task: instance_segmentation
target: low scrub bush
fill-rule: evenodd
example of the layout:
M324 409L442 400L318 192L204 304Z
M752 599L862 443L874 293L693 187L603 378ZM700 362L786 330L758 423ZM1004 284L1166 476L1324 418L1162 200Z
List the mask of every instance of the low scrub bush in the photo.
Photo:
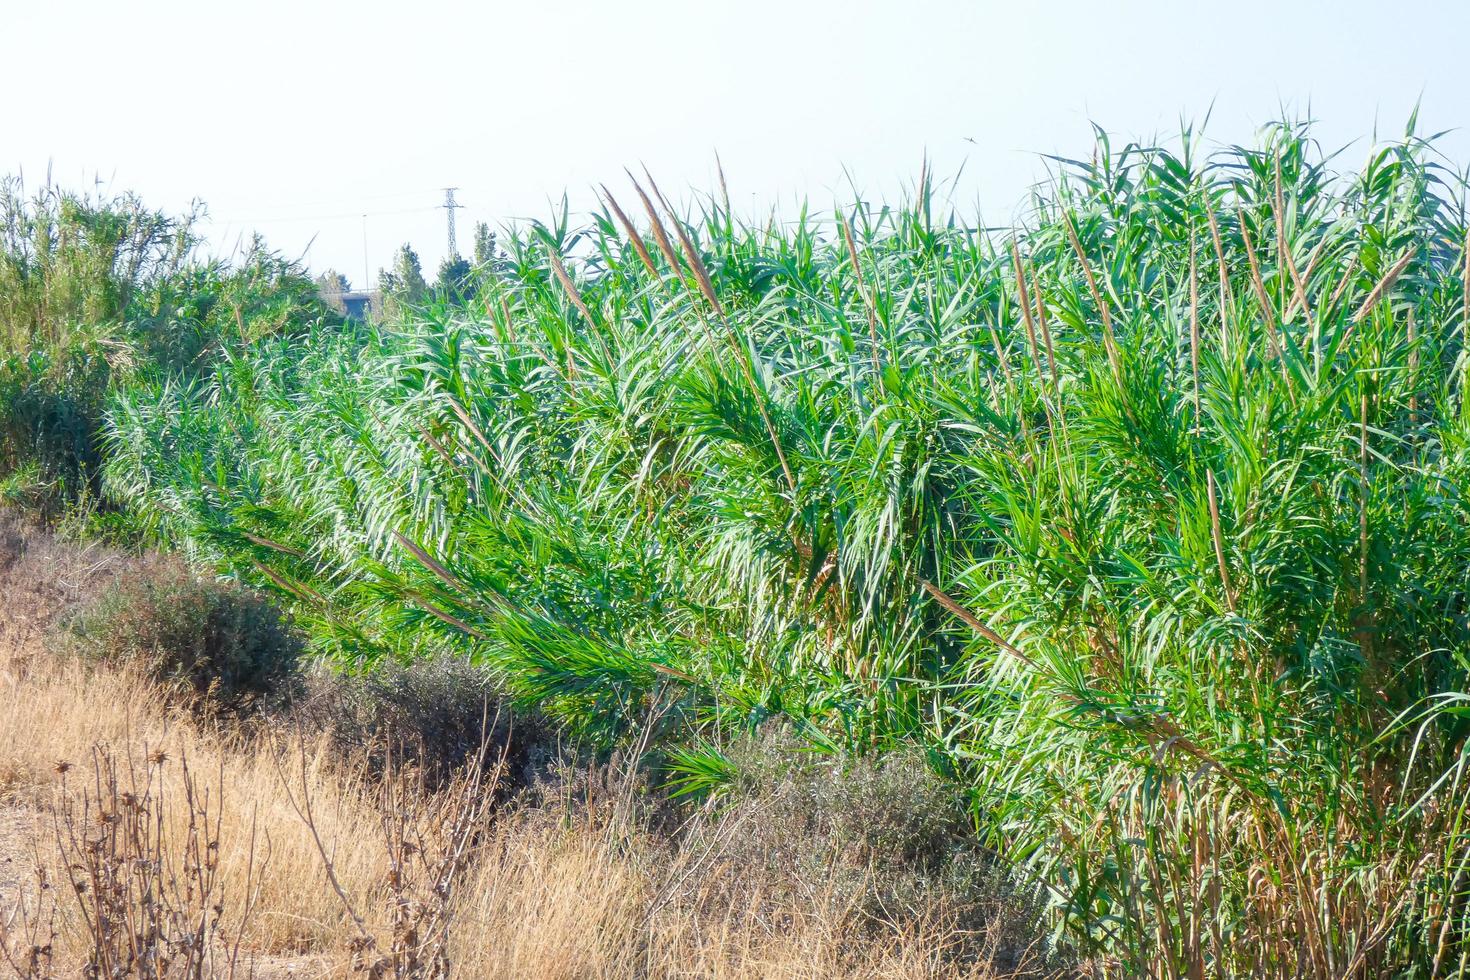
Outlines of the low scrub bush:
M876 759L812 750L787 734L737 742L729 752L736 772L733 789L736 809L749 809L765 815L742 840L752 857L795 866L820 851L844 855L843 862L884 877L896 870L903 875L916 869L925 875L958 865L979 865L973 825L958 787L935 774L913 750L901 750Z
M514 719L497 683L488 672L461 659L442 657L409 664L385 664L368 673L341 673L324 664L307 673L304 694L292 705L287 719L314 731L326 731L342 750L343 757L363 760L371 772L381 775L395 768L414 772L431 787L440 788L467 765L479 758L504 769L503 787L528 780L551 756L546 726L531 712L517 711Z
M700 838L718 839L714 857L726 873L709 873L703 897L759 917L784 914L820 887L825 898L851 911L855 926L865 932L891 932L940 908L954 925L946 957L963 960L985 955L1016 963L1035 958L1042 908L979 843L961 788L934 772L919 752L904 749L873 758L832 751L814 751L789 732L770 732L735 742L722 752L730 779L710 798L708 815L685 847L706 846ZM995 933L996 922L1007 923L1007 935Z
M238 585L205 579L175 561L157 560L142 567L141 573L119 581L94 602L69 617L63 643L89 661L136 670L180 698L191 707L209 715L244 716L265 704L288 697L298 682L303 643L268 598Z

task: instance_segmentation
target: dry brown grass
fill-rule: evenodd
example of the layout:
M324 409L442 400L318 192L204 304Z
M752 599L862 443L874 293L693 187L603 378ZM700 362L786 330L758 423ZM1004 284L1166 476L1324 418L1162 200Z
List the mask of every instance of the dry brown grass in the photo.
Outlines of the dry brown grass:
M72 795L82 794L94 748L100 747L141 771L149 768L148 755L161 752L169 759L161 767L162 794L171 800L184 797L182 759L214 796L221 808L219 878L227 916L239 915L250 886L250 844L258 838L264 851L257 881L259 911L249 926L248 945L256 953L279 956L336 949L344 929L344 912L326 888L312 839L291 810L271 755L223 730L213 730L170 708L146 681L119 670L89 670L78 660L49 657L41 644L47 630L29 628L0 664L0 794L8 804L36 814L31 823L43 862L56 857L55 848L44 846L55 834L49 817L62 793L62 764L69 766ZM323 811L333 836L343 841L370 840L378 825L360 782L332 760L329 741L319 737L307 757L308 780L318 798L334 802ZM83 958L90 941L74 903L61 901L58 946L64 963ZM345 847L337 856L340 874L369 894L380 872L377 855ZM182 838L187 814L181 806L169 814L171 834ZM21 610L28 621L43 621L45 612ZM66 563L48 555L43 559L60 571ZM17 848L22 855L38 850L22 840ZM51 616L66 607L48 597ZM53 866L49 879L65 882L66 876Z
M349 974L363 946L349 904L380 951L393 945L395 911L395 851L383 843L395 833L432 839L458 805L454 785L438 794L389 792L362 775L325 733L287 735L278 728L246 735L171 708L147 682L116 668L93 668L49 652L45 641L60 615L116 576L138 573L138 560L59 544L0 518L0 830L0 926L7 923L12 953L29 942L21 923L48 923L55 908L55 976L75 975L93 948L83 904L71 896L57 831L60 808L99 803L90 773L99 750L125 772L130 765L158 780L163 835L181 842L188 833L184 762L217 821L215 868L221 934L242 936L242 948L261 976L336 976ZM819 879L767 890L758 869L736 867L720 856L744 817L706 815L676 835L654 830L621 793L598 797L565 789L495 811L482 806L447 904L449 931L442 946L455 977L984 977L1040 974L1016 969L1016 942L1003 934L1003 904L979 941L937 902L897 926L875 927L850 891ZM316 837L293 803L309 793ZM324 848L347 901L335 894L320 854ZM55 888L39 889L36 863Z

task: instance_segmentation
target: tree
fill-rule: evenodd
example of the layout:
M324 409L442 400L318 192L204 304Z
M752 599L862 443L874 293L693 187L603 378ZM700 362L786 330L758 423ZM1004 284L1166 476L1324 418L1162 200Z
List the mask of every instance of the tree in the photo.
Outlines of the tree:
M445 257L439 268L436 288L448 297L462 301L473 298L475 293L474 270L468 261L459 256Z
M487 268L496 260L496 235L485 222L478 222L474 230L474 265L479 268Z
M346 308L342 298L343 294L350 291L350 282L346 277L330 267L315 280L319 296L326 305L341 314L345 314Z
M409 244L404 244L395 255L393 266L388 274L389 278L388 290L392 292L396 298L409 302L418 302L427 291L428 285L423 275L421 262L417 254Z
M390 317L405 306L420 302L428 291L428 286L423 274L419 257L409 244L405 243L395 254L392 267L388 270L380 270L378 282L383 312Z

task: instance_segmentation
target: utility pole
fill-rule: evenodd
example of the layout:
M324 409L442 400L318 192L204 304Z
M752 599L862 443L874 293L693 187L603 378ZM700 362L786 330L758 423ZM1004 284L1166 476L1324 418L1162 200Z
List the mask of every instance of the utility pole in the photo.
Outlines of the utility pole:
M367 214L363 213L362 218L363 254L364 270L364 276L362 288L364 291L371 292L373 288L373 284L369 276L368 244L367 235Z
M450 259L458 259L455 228L455 210L464 207L455 201L454 194L457 189L456 187L449 187L445 189L445 203L441 206L446 210L447 216L448 253Z

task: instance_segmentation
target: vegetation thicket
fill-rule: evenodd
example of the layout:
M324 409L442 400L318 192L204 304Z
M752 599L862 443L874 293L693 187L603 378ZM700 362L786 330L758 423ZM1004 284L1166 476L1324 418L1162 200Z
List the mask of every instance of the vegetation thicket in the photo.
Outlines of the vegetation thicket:
M1303 125L1279 124L1254 145L1205 153L1193 131L1168 147L1098 141L1090 160L1062 160L1016 229L976 228L945 207L927 171L906 201L748 224L733 214L724 188L681 213L646 174L578 230L566 218L505 231L457 297L402 302L379 324L313 322L249 339L201 369L139 372L109 394L104 486L145 531L280 597L319 653L350 669L448 654L489 665L509 694L591 741L651 752L688 795L721 795L739 782L734 736L781 717L813 748L880 754L914 748L965 792L976 833L1041 890L1061 939L1114 960L1127 975L1451 976L1470 969L1470 580L1469 260L1464 182L1416 135L1370 148L1361 169L1340 173Z
M149 209L134 195L75 194L49 184L30 194L19 179L0 180L0 499L55 514L83 500L99 504L102 427L108 389L142 372L161 371L182 377L206 370L226 342L232 346L327 315L310 282L295 265L270 252L256 238L235 265L196 258L198 207L181 217Z

